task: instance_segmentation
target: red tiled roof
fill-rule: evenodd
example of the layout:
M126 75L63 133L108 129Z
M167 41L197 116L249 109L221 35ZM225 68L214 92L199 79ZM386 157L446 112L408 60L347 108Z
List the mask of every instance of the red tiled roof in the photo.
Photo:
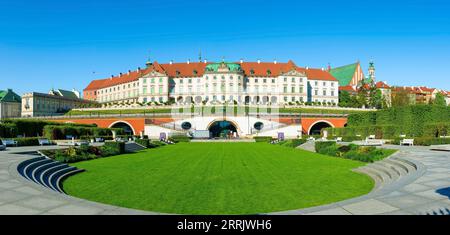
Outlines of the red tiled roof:
M431 92L429 93L435 92L433 91L437 89L433 88L423 87L418 87L423 91L426 92Z
M308 80L316 80L335 81L339 81L327 71L326 70L310 68L306 69L307 68L302 68L298 67L297 70L297 71L306 73Z
M187 63L181 63L165 64L161 64L162 68L169 77L196 77L203 76L205 69L205 68L208 64L209 63L199 62L190 62L189 64ZM196 75L194 72L195 70L197 73Z
M339 86L339 91L343 91L354 92L358 91L352 86L348 85L346 86Z
M262 62L258 63L259 62L247 62L239 63L242 69L247 77L276 77L291 70L296 68L296 66L291 60L287 63ZM270 75L269 76L268 71L270 71Z
M381 81L380 81L376 83L376 86L377 88L388 89L390 88L387 84Z
M206 67L209 63L200 62L159 64L157 61L144 69L134 71L109 78L96 80L92 81L83 91L90 91L131 82L136 81L141 77L153 71L165 74L169 77L198 77L203 76ZM308 79L315 80L337 81L329 72L320 69L304 68L297 67L294 62L290 60L286 63L262 62L247 62L239 63L246 76L272 77L276 77L293 69L296 69L297 71L306 73Z
M97 80L93 80L84 90L84 91L91 90L95 90L103 88L122 84L131 82L136 81L142 76L149 73L154 70L155 71L162 73L164 73L164 69L156 62L150 66L145 69L135 70L118 76L114 76L109 78Z
M421 90L417 87L392 87L392 90L395 91L405 91L410 93L419 94L423 94L422 90Z

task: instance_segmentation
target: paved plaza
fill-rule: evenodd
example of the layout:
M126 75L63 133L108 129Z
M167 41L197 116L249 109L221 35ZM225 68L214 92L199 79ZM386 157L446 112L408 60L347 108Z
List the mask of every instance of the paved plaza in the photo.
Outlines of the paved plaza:
M312 208L275 213L272 214L335 214L339 215L366 214L450 214L450 152L444 151L435 151L430 149L450 150L450 146L414 147L386 146L390 148L400 149L396 154L396 158L403 158L416 164L417 170L393 183L374 191L367 195L328 205ZM161 214L128 209L91 202L55 192L26 180L17 173L17 166L20 162L34 157L26 153L38 150L38 147L19 147L0 152L0 214L65 214L80 214L84 215L99 214ZM49 148L58 148L56 145Z

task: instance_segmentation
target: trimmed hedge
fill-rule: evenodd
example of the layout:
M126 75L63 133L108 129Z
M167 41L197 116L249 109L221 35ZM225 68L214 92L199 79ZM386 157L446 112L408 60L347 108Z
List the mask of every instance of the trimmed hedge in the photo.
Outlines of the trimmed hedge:
M267 143L273 140L273 138L269 136L256 136L252 138L257 142L267 142Z
M114 129L110 128L87 127L85 126L63 125L48 125L44 127L44 136L49 139L66 139L66 136L70 136L79 137L83 136L89 138L89 137L106 136L112 136L112 130L115 130L117 134L123 133L123 129L117 128Z
M370 134L377 134L386 138L392 138L397 137L402 134L413 137L420 137L424 136L433 137L438 137L441 135L448 135L450 132L450 106L428 105L412 105L414 106L395 107L374 112L351 114L348 118L348 128L354 128L354 131L359 131L367 129L371 132ZM353 130L349 129L349 133Z
M14 125L17 129L17 133L14 133L14 135L9 137L15 137L18 135L23 135L27 137L32 137L41 136L43 135L44 127L48 125L59 126L67 126L90 127L96 127L96 125L90 124L83 124L65 123L46 121L41 120L19 119L6 119L8 120L4 120L2 125L5 124Z
M188 136L182 135L174 135L176 136L172 136L168 138L171 141L175 143L184 142L190 142L191 140Z
M39 144L38 137L28 137L26 138L13 138L13 140L17 141L17 145L20 146L39 146Z
M123 142L118 142L108 141L107 143L106 141L102 147L106 148L113 151L117 152L119 153L114 155L116 155L125 153L125 143Z
M320 153L321 150L325 148L329 148L328 147L337 145L336 142L332 141L319 141L315 142L315 151L319 153Z
M11 123L0 123L0 137L7 138L12 138L17 137L18 133L18 129L16 125Z

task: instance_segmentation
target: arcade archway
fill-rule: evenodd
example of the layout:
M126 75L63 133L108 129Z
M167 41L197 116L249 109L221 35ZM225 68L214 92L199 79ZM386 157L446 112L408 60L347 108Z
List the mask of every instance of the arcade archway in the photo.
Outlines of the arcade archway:
M332 124L326 121L319 121L311 125L311 126L308 132L309 135L320 135L322 130L322 129L331 127L335 127Z
M231 136L233 136L234 133L237 133L237 128L232 122L224 120L220 121L216 121L211 124L208 129L210 131L212 139L213 138L227 138Z
M127 135L135 135L135 132L132 126L128 123L124 121L119 121L112 123L109 128L118 128L123 129L124 133Z

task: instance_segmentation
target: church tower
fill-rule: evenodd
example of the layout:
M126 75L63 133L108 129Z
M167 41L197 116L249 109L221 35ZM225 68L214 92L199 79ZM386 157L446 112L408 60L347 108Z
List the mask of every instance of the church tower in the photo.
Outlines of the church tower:
M369 81L373 82L377 81L375 79L375 71L374 62L372 61L369 63L368 74Z

